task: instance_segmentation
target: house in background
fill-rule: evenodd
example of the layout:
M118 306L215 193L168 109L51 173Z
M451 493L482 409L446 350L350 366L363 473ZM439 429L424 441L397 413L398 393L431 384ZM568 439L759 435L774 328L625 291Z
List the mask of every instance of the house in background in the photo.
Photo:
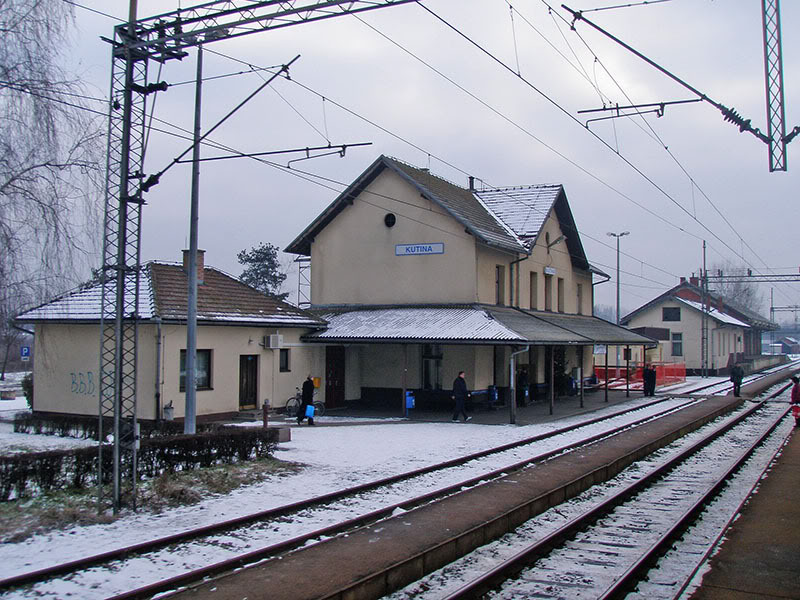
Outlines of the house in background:
M324 321L308 312L272 298L211 267L204 266L204 252L199 250L197 258L198 288L197 311L197 420L231 417L243 409L257 409L268 399L273 406L282 406L308 374L321 369L312 348L301 342L300 337L324 327ZM18 316L17 323L34 325L36 354L34 362L34 410L39 413L63 413L97 416L99 409L97 389L100 339L101 287L99 283L67 294ZM187 338L188 251L184 251L183 265L155 261L144 264L140 281L137 375L137 419L158 420L170 413L176 418L184 417L185 401L184 366Z
M401 408L407 389L415 391L417 404L440 402L451 407L449 389L458 372L464 369L469 389L476 390L500 389L501 396L515 387L531 385L531 392L546 390L564 391L564 383L591 371L594 344L652 344L652 340L592 316L594 270L586 256L562 185L537 185L483 190L455 185L424 170L382 155L286 247L285 251L311 258L311 309L329 324L326 328L303 335L303 340L324 349L326 404L334 407L348 401L384 402Z
M686 374L700 374L703 368L702 353L702 322L704 312L708 321L707 360L708 374L724 374L736 363L742 364L751 372L776 363L775 359L762 355L761 346L762 333L778 328L776 324L751 311L735 307L710 293L703 304L703 295L698 277L691 277L688 281L683 277L678 285L622 318L621 323L632 330L658 340L658 347L647 351L644 359L638 351L634 353L633 360L650 362L685 363Z

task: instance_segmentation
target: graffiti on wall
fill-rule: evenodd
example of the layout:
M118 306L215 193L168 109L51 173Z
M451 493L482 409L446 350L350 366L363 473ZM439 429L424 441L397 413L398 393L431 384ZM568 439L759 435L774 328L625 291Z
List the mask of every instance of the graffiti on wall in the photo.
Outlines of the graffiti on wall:
M93 372L90 371L86 372L74 372L70 373L71 379L71 393L81 395L93 396L95 392L95 384Z

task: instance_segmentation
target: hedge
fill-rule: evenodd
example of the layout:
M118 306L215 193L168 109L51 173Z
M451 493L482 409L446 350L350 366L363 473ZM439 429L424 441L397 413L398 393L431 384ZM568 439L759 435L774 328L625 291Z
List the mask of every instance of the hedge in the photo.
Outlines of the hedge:
M222 464L229 464L272 455L276 445L277 431L258 428L218 427L216 431L187 435L167 436L142 440L137 454L139 478L153 478L161 474L192 470ZM0 501L7 501L67 489L84 489L98 485L98 447L16 454L0 458ZM103 451L103 460L107 463L103 471L110 479L103 484L111 483L113 446L107 443ZM130 465L122 465L128 470Z
M13 419L14 432L53 435L83 439L91 439L98 441L99 418L95 416L67 415L41 415L34 413L25 413L19 412ZM140 439L146 439L159 436L174 436L183 434L183 423L175 421L162 421L157 423L150 421L141 421L140 426ZM218 423L210 422L208 423L197 423L196 432L214 432L225 426ZM104 420L104 432L108 435L113 431L113 421L110 417Z

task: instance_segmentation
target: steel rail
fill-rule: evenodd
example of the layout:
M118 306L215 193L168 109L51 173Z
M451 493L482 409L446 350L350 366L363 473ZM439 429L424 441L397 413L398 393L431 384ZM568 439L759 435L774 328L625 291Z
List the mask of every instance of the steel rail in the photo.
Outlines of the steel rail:
M289 551L315 538L336 535L369 525L381 519L390 517L397 509L406 511L473 486L481 484L512 472L550 459L557 455L583 447L605 438L679 410L692 402L687 402L682 406L667 410L657 415L651 415L642 419L555 449L530 459L526 459L459 482L432 492L418 496L336 524L260 549L175 576L165 580L114 596L107 600L135 600L149 598L154 594L171 590L260 561L273 557L279 553ZM553 435L547 434L541 436L535 436L539 441ZM575 428L562 428L561 433L570 431ZM506 445L516 447L520 445L516 442ZM487 450L476 454L486 454Z
M781 412L768 429L744 450L739 457L695 503L685 511L675 523L632 565L626 570L624 574L605 590L598 600L609 600L619 597L627 591L632 591L647 571L656 563L658 559L690 525L694 523L705 508L721 491L735 474L752 455L755 451L772 433L789 412L790 408L788 407Z
M642 478L620 490L579 517L519 552L502 563L473 579L446 596L441 600L457 600L478 598L504 581L519 573L538 559L546 555L572 537L578 532L588 527L618 506L651 485L679 464L715 440L746 420L765 405L765 399L745 411L732 420L686 448L670 460ZM760 444L767 435L772 432L789 411L788 407L775 421L766 434L759 437L758 442L752 445L753 449ZM638 573L646 561L642 561L634 572L625 576L625 585L630 585L630 579ZM724 477L714 485L714 489L719 490L729 476L727 472ZM786 389L785 387L769 396L770 400ZM602 598L610 598L614 596L610 593ZM741 464L745 459L739 459L736 464Z
M0 580L0 591L47 580L55 577L153 551L206 536L217 534L322 505L424 475L461 465L471 461L535 443L567 433L584 426L589 426L639 410L646 409L675 397L664 397L645 404L588 420L576 425L533 436L411 471L336 491L328 494L154 539L14 576ZM182 575L171 578L153 586L149 586L115 598L141 598L169 586L197 580L199 572L203 577L241 566L299 546L314 538L334 535L384 518L399 508L406 510L478 483L546 460L564 452L588 445L609 436L675 412L699 400L690 399L685 403L553 450L482 474L426 494L272 545L191 572L191 578Z

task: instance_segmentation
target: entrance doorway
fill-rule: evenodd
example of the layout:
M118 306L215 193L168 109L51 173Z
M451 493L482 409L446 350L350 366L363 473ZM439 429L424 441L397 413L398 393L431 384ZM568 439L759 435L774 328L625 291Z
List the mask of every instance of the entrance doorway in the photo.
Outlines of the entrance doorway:
M257 387L258 379L258 355L240 355L239 380L239 406L240 410L257 409L257 401L258 391Z
M334 408L342 406L344 402L345 388L345 349L341 346L326 346L326 388L325 403L327 408Z

